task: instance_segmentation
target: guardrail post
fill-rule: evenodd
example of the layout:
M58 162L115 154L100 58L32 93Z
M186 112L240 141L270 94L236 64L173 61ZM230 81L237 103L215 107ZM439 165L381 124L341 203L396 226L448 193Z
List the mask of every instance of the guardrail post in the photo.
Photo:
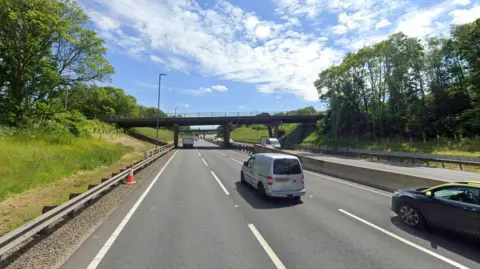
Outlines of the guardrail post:
M459 164L460 169L463 170L462 164Z

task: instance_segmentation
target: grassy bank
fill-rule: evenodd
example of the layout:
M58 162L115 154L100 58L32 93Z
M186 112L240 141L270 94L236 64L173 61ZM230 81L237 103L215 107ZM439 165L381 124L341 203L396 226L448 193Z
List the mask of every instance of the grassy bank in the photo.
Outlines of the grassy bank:
M373 150L390 152L395 151L402 152L423 153L444 155L457 156L480 157L480 139L474 139L464 138L457 141L444 138L437 138L439 139L424 141L411 141L395 139L383 139L375 141L369 140L355 140L343 139L335 141L335 145L342 147L346 147L369 150ZM334 143L329 143L325 138L320 136L315 132L314 132L304 140L302 144L315 145L327 145L331 146Z
M232 131L230 135L234 141L248 141L254 143L258 143L261 137L268 137L268 129L263 125L255 125L251 126L242 126ZM297 128L299 124L293 123L288 124L280 124L280 136L288 134Z
M41 214L44 205L57 205L67 201L70 193L85 192L89 184L99 184L102 177L110 176L112 172L117 172L125 166L143 158L143 152L152 148L150 144L134 139L107 125L99 122L87 121L82 125L85 129L83 133L76 136L61 129L55 131L42 129L24 129L0 128L0 178L0 234L6 233Z
M159 129L159 140L166 143L172 143L173 141L173 132L169 130L165 129ZM141 134L154 138L156 138L156 128L142 127L140 128L133 128L134 131Z

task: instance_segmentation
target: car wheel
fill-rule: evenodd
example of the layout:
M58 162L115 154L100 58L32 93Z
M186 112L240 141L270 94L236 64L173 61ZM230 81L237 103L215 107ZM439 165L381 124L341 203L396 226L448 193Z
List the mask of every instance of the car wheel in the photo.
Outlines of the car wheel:
M292 198L293 200L297 202L301 201L301 196L296 196Z
M267 194L266 196L266 191L262 183L260 182L258 186L258 192L262 199L267 200L268 198Z
M425 222L423 216L419 211L419 210L409 204L401 204L398 211L400 217L405 224L413 228L421 229L425 228Z
M247 182L246 181L244 177L244 173L242 171L241 174L241 183L245 184L245 186Z

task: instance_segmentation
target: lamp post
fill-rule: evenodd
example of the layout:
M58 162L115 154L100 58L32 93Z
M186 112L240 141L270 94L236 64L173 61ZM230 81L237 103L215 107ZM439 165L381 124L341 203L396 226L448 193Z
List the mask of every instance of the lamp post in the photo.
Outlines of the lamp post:
M176 118L176 111L178 107L175 107L174 117Z
M157 114L157 118L156 135L156 139L158 142L159 132L159 128L160 110L160 102L161 84L161 78L162 76L166 76L166 74L160 73L159 76L159 80L158 97L158 103L157 107L158 109ZM158 148L158 143L157 146Z

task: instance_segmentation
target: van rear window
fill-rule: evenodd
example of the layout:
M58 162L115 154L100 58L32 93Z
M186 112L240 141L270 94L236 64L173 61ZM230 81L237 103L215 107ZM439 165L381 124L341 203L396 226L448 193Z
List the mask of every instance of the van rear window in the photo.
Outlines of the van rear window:
M301 174L302 173L300 164L297 159L275 159L274 162L274 169L273 173L276 175Z

